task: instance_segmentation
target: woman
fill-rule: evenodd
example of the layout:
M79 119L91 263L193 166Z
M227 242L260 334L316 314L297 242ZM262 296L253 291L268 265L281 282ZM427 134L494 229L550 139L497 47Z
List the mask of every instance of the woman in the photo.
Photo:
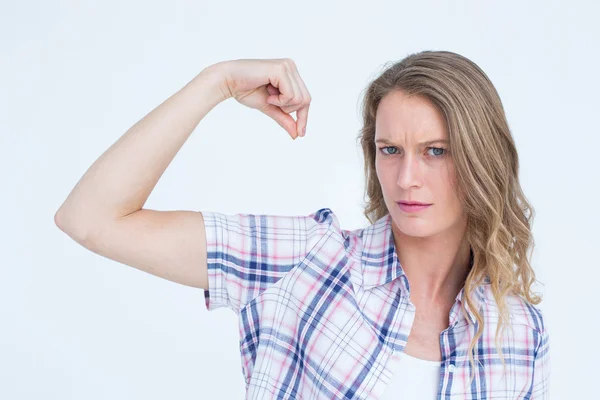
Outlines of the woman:
M357 230L343 230L332 209L322 208L304 217L181 211L161 212L142 208L155 184L200 120L217 104L230 97L277 120L293 139L304 135L311 97L291 59L226 61L208 67L182 89L141 120L98 159L73 190L55 217L58 226L81 244L101 255L173 281L204 289L207 309L227 307L237 312L240 324L242 364L248 398L349 399L438 399L547 399L550 373L548 333L540 310L534 306L542 300L530 292L536 277L526 254L534 246L530 228L533 212L518 182L518 157L499 96L484 72L468 58L447 51L422 51L390 66L368 86L364 100L364 125L359 136L364 154L367 202L364 214L372 224Z

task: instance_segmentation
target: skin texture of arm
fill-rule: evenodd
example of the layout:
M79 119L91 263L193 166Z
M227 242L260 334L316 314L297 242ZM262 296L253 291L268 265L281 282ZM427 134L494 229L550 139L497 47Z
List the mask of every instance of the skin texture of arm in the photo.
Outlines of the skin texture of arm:
M217 105L228 98L220 62L204 69L186 85L135 124L95 161L79 181L56 213L54 218L57 226L74 240L95 253L163 278L186 285L207 289L206 262L206 238L202 213L194 211L161 211L142 208L160 178L177 153L205 115Z

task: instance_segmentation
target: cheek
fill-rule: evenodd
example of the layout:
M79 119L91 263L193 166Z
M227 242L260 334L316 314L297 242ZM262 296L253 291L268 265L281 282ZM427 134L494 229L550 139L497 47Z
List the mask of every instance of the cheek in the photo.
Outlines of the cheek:
M456 179L454 171L451 167L442 169L440 172L439 179L440 196L443 196L448 207L455 209L461 209L462 207L459 201L456 190L457 190Z
M456 185L455 176L451 167L445 166L439 167L441 168L431 170L427 180L426 185L432 192L434 199L436 199L451 207L455 207L455 204L458 200L455 190Z
M385 166L384 164L376 159L375 166L376 174L381 186L383 191L390 185L390 180L393 179L393 171L390 171L390 168Z

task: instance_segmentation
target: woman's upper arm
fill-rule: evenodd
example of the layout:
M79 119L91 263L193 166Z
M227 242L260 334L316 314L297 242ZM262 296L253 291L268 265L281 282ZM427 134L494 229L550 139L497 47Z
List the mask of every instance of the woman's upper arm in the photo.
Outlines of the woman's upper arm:
M89 229L88 235L83 246L100 255L159 277L185 285L204 289L208 289L207 271L206 240L203 216L200 212L180 210L174 211L160 211L148 209L143 209L116 220Z
M225 306L237 311L270 285L276 282L301 261L312 248L328 233L335 216L329 208L323 208L308 215L288 216L240 213L231 215L216 212L182 211L161 211L142 209L127 216L89 229L84 246L97 254L165 279L205 290L205 303L208 310Z

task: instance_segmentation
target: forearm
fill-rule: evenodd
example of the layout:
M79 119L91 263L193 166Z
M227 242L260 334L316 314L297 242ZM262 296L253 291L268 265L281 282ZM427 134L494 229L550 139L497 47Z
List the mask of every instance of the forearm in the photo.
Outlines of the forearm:
M95 161L76 185L58 211L55 217L57 224L64 230L70 230L81 235L105 222L130 214L141 209L161 176L197 125L208 112L227 97L222 89L221 71L212 66L205 69L180 90L170 97L135 124Z

